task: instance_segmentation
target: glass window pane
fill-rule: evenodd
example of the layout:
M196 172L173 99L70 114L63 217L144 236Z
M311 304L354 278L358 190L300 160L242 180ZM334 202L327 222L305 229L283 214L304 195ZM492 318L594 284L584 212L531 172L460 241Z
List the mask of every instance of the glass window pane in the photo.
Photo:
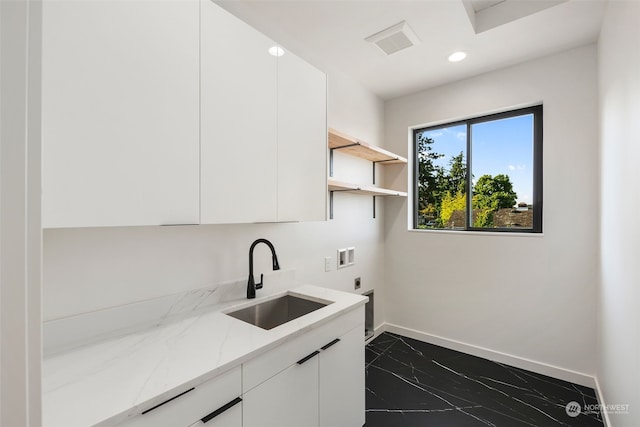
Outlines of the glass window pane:
M465 201L466 193L465 187L466 177L466 124L452 126L427 129L416 133L417 179L416 228L437 228L460 229L465 229L466 207Z
M534 118L533 113L504 119L478 123L471 126L471 144L473 199L473 211L472 226L478 228L500 228L533 229L533 180L534 176L533 153Z

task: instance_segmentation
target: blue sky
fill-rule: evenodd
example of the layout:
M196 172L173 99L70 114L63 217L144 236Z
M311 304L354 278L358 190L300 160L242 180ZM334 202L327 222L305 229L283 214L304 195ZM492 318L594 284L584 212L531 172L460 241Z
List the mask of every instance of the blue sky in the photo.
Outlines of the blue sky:
M480 123L472 125L472 172L475 179L486 174L493 175L504 174L509 176L517 194L517 202L532 203L533 185L533 115L526 115ZM436 141L432 146L434 151L445 155L434 163L448 168L450 158L462 152L466 152L466 125L460 125L433 129L424 133Z

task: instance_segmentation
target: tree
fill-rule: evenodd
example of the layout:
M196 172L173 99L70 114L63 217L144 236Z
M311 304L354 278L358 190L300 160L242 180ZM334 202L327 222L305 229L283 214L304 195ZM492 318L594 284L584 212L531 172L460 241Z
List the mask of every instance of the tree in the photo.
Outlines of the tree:
M454 196L448 191L442 201L440 216L443 225L446 226L453 214L456 210L460 210L464 211L466 208L466 194L462 192L458 191Z
M417 140L417 147L418 153L417 157L418 165L418 209L422 210L431 206L439 207L442 198L441 185L442 178L444 174L443 168L434 164L434 160L443 157L444 155L433 151L432 145L435 141L424 134L420 134Z
M466 193L466 163L462 150L458 155L451 158L449 162L448 186L448 190L451 194Z
M517 193L513 190L513 186L508 175L499 174L494 177L490 175L484 175L480 177L474 187L474 198L477 202L477 207L481 209L489 209L495 211L504 208L510 208L515 205L517 197Z
M505 208L510 208L514 206L518 195L513 190L512 184L508 175L499 174L494 177L490 175L484 175L480 177L474 187L474 193L472 201L473 209L478 211L473 226L482 228L493 227L493 215L497 210Z

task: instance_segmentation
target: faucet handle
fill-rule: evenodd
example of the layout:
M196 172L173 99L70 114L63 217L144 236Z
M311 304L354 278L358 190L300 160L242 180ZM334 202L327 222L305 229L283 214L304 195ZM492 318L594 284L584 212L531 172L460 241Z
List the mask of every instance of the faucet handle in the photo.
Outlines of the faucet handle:
M262 289L263 285L263 275L261 272L260 278L260 282L255 284L255 289Z

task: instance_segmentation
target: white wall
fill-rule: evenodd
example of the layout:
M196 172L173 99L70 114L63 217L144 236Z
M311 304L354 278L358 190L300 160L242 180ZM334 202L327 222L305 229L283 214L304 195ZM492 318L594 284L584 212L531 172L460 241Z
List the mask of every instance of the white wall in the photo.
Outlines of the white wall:
M600 135L601 143L601 284L599 300L599 362L597 376L606 404L630 404L630 414L610 414L611 424L617 427L634 427L640 424L640 267L640 225L638 217L640 210L640 170L638 162L640 155L640 50L640 3L633 1L611 1L608 6L599 42Z
M41 423L40 397L41 347L41 291L40 166L40 35L41 3L36 0L0 1L0 143L0 392L0 425L8 427L38 427Z
M44 319L49 320L248 277L248 250L252 241L262 236L275 244L282 269L296 268L298 280L347 291L353 289L353 279L362 276L362 291L380 287L383 282L383 214L381 207L376 220L372 218L372 198L354 195L340 194L335 197L335 219L327 222L209 226L105 228L44 230ZM331 126L376 144L382 142L383 102L348 78L332 72L329 77L328 122ZM366 180L371 174L370 163L363 164L360 160L336 155L336 176L343 176L352 170ZM356 246L356 265L336 271L336 249ZM260 244L255 253L255 273L270 271L270 256L266 246ZM332 258L332 272L324 273L324 259L327 255ZM382 302L376 299L376 309L382 313ZM379 324L383 316L376 315Z
M419 231L407 231L407 200L395 200L386 203L385 290L387 322L406 328L544 364L591 375L595 372L596 334L595 318L598 248L598 155L596 48L591 45L478 76L387 102L385 108L386 148L404 155L408 154L408 127L474 116L540 102L544 105L544 235L496 235ZM406 173L394 173L390 185L407 186Z

